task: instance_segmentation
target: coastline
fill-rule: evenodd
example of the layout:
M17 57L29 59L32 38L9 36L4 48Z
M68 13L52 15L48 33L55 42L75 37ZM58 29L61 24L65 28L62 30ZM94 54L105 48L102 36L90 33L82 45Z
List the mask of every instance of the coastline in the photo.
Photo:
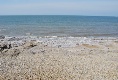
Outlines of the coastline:
M42 37L36 36L4 36L5 38L4 39L0 39L0 43L7 43L12 45L12 44L16 43L17 44L14 44L18 46L16 47L24 45L27 41L28 42L34 41L36 43L41 43L45 45L49 45L50 46L51 45L55 47L57 47L59 45L63 46L63 48L65 44L65 47L75 47L79 45L86 44L94 44L95 45L100 43L101 41L105 43L116 41L118 41L118 37L71 37L73 36L68 37L64 37L60 36L61 37L55 36L46 36Z

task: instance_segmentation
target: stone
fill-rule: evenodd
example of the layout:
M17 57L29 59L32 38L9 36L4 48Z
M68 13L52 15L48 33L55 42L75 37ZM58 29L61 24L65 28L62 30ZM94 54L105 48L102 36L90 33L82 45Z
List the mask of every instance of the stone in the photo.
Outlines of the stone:
M4 49L8 49L12 48L11 45L11 44L4 43L0 43L0 49L1 53Z
M4 35L0 35L0 39L5 39L5 36Z
M58 48L62 47L60 46L62 45L58 45Z
M38 45L36 43L31 41L32 42L26 42L24 45L24 49L29 49Z
M41 50L42 53L45 53L45 50Z
M22 39L15 37L10 38L8 41L18 41Z
M1 43L0 45L0 49L1 53L4 49L7 49L7 44L3 43Z
M12 55L11 54L12 58L14 56L18 56L20 54L20 50L18 49L14 49Z

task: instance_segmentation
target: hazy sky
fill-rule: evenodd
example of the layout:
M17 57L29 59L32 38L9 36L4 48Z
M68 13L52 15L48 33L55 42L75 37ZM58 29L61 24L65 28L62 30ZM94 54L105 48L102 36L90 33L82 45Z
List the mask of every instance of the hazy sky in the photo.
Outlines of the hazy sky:
M0 15L86 15L103 16L118 16L118 0L0 0Z

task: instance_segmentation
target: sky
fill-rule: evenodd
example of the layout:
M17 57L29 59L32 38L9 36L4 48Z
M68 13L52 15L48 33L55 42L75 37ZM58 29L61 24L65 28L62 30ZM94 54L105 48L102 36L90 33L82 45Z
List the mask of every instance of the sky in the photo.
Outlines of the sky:
M118 16L118 0L0 0L0 15L79 15L96 16Z

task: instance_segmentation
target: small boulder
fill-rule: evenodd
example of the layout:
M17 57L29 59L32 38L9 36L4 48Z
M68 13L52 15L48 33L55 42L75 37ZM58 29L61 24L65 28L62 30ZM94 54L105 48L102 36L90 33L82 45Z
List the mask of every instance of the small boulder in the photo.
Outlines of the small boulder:
M7 49L7 44L3 43L0 43L0 49L1 53L4 49Z
M12 48L11 45L11 44L4 43L0 43L0 49L1 53L4 49L8 49Z

